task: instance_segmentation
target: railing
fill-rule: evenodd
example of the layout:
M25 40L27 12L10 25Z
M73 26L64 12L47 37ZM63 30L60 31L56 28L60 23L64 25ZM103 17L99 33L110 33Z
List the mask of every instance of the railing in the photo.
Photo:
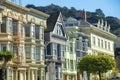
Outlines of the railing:
M46 57L45 55L46 59L50 59L57 60L57 56L53 55L46 55Z

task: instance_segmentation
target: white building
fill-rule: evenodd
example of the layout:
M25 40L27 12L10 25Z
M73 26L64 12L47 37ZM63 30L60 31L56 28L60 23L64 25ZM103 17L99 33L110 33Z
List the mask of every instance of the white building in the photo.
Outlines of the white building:
M90 24L89 22L82 20L81 20L79 25L80 29L80 31L85 33L86 34L90 36L89 39L89 47L88 52L89 54L93 54L102 53L107 55L114 56L114 41L116 38L116 36L110 32L110 24L109 26L105 20L105 22L102 20L98 20L98 23L94 24Z

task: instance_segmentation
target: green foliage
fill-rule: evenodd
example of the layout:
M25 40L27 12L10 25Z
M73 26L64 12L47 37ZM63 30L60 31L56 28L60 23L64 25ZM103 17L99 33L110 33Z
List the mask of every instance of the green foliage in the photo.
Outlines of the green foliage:
M106 17L105 16L105 15L101 9L96 9L95 14L96 12L96 16L98 16L102 18Z
M91 73L93 73L99 71L103 73L104 72L108 72L106 71L110 70L115 67L115 63L114 58L113 60L110 56L104 55L87 55L83 57L78 63L78 70L79 68L81 72L85 71L85 70Z
M98 73L99 75L100 80L102 80L101 77L101 73L103 73L113 69L115 66L115 60L109 56L105 55L88 55L84 56L80 61L79 59L78 66L78 70L79 68L80 72L87 71L88 75L88 80L89 80L89 77L90 73Z
M13 58L13 52L9 51L5 51L5 52L0 51L0 59L1 61L4 57L6 61L11 60L9 59Z

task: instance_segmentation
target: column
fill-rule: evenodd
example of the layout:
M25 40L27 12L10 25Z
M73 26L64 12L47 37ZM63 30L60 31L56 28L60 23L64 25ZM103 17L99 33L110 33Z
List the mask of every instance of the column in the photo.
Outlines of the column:
M37 71L36 69L35 72L35 80L37 80L37 75L38 77Z
M15 79L13 80L18 80L18 71L19 70L15 69L15 73L14 76L15 74Z
M28 73L27 77L28 79L26 80L31 80L31 73L30 69L28 69Z
M23 71L24 80L26 80L26 71L27 70Z

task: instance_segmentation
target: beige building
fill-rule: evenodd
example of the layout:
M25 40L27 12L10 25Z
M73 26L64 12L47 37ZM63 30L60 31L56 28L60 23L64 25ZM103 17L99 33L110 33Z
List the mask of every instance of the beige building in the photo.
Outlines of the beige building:
M45 74L44 53L44 30L46 27L46 19L50 16L42 12L32 9L25 8L12 2L13 0L6 1L8 0L6 0L2 2L0 6L0 51L4 51L8 50L13 51L14 55L14 58L10 61L8 62L6 72L6 80L44 80ZM0 62L0 65L2 65L2 62Z

